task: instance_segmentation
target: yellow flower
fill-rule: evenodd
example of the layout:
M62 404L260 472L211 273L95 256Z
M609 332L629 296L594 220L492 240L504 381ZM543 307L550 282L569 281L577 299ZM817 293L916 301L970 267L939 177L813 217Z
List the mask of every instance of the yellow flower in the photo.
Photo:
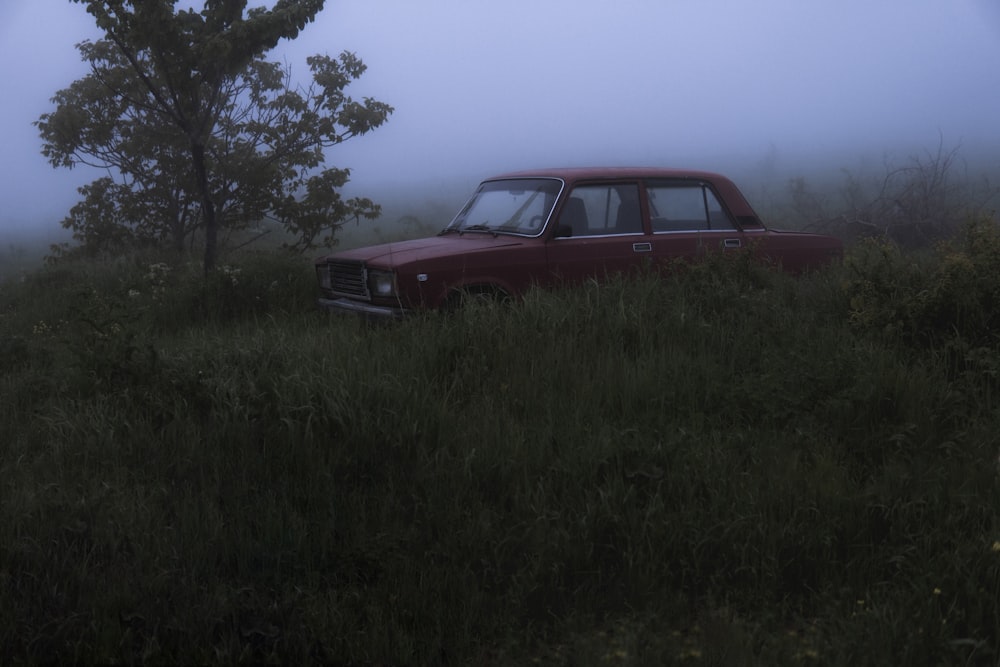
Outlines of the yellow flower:
M940 588L935 587L933 590L933 594L936 595L941 595L942 592Z
M994 541L991 548L993 552L1000 552L1000 541Z

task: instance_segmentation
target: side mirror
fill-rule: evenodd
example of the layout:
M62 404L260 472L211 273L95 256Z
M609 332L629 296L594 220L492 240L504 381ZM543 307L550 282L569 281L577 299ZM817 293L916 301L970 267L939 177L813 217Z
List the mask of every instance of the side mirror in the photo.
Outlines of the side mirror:
M571 226L567 224L559 224L556 228L555 234L554 238L568 238L573 236L573 231Z

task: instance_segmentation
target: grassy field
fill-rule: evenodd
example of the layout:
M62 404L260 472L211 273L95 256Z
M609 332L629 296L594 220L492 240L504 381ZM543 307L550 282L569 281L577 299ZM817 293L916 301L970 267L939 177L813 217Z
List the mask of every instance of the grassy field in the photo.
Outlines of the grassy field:
M264 252L233 257L206 281L195 265L148 255L52 266L0 287L0 662L256 662L376 664L735 665L993 665L1000 659L1000 395L1000 238L993 223L981 220L950 244L917 256L871 241L852 248L843 265L794 280L737 257L689 267L663 279L648 275L566 290L538 291L516 304L478 304L451 316L426 315L389 327L319 314L310 263Z

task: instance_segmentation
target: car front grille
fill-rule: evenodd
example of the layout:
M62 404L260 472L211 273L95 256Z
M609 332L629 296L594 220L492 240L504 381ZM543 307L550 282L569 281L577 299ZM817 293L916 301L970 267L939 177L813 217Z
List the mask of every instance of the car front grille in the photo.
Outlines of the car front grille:
M329 261L324 266L326 275L321 277L324 288L339 294L367 299L370 297L367 286L367 270L361 262L347 261Z

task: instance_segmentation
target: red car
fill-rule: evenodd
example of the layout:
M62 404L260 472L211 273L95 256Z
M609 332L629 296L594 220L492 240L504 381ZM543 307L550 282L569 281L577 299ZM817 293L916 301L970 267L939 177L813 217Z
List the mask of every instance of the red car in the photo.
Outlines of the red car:
M666 264L678 258L695 258L712 250L731 251L746 248L792 272L800 272L843 256L842 242L830 236L767 229L733 182L720 174L686 170L649 168L572 168L510 173L487 179L446 228L434 237L359 248L332 254L315 262L322 295L320 306L335 311L396 318L415 310L440 308L474 293L517 297L531 286L580 281L651 264Z

